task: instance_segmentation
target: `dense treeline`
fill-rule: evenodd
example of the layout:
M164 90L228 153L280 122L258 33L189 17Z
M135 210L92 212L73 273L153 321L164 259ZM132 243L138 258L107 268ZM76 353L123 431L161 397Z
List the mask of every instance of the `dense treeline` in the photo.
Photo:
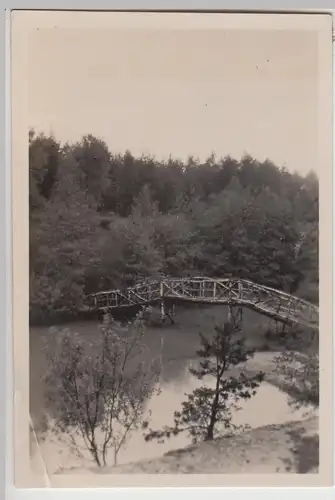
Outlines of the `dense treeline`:
M29 134L30 190L30 310L32 322L47 319L51 314L76 311L82 304L85 294L103 289L126 286L142 278L166 275L183 276L188 275L233 276L245 278L290 292L317 303L318 299L318 179L313 172L304 177L276 166L270 161L259 162L247 155L239 161L228 156L217 160L213 154L203 164L191 157L185 164L172 158L165 162L159 162L151 157L134 158L129 151L123 155L113 155L103 141L88 135L78 143L61 145L55 138L35 134L32 130Z

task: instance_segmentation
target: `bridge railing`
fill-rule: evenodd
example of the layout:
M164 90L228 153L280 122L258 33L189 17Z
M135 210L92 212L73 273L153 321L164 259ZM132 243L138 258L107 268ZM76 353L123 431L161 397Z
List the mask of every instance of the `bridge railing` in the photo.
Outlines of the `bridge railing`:
M142 305L165 298L176 299L193 302L229 304L233 306L241 305L252 307L277 319L288 320L298 323L318 326L318 307L299 298L278 290L265 286L259 285L247 280L230 278L220 279L201 277L193 277L191 278L170 278L145 282L123 290L114 290L96 293L88 297L90 307L94 309L118 308Z
M160 296L160 281L153 281L146 283L142 283L126 289L119 289L108 291L99 292L88 296L87 301L89 307L95 309L128 307L157 300Z
M300 298L272 288L266 286L262 286L246 280L242 280L243 300L245 304L249 302L265 311L269 311L281 317L286 317L292 321L307 324L313 324L317 325L319 314L318 307Z

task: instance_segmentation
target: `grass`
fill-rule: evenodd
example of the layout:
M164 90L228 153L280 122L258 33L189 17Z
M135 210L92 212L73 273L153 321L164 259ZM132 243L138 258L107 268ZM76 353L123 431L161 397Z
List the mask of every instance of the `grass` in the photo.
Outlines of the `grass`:
M291 450L293 454L294 458L293 463L289 465L294 467L298 474L304 474L319 467L319 436L316 434L308 436L304 436L302 428L296 427L298 428L288 431L292 441L292 446Z

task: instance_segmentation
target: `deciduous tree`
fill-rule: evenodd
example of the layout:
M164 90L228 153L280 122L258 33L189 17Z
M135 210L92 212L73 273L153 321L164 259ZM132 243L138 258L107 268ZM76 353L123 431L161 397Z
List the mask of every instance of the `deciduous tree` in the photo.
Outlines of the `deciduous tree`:
M100 338L93 344L86 342L72 331L54 331L52 342L48 338L47 357L49 366L45 379L47 389L46 396L47 400L52 401L55 408L54 418L55 422L54 430L68 436L79 451L82 446L86 449L99 467L107 464L109 459L108 451L113 450L113 461L116 465L118 452L125 444L130 432L147 425L150 414L145 412L149 397L158 392L157 385L160 368L158 361L145 362L142 325L137 321L126 331L121 332L120 327L111 319L101 326Z

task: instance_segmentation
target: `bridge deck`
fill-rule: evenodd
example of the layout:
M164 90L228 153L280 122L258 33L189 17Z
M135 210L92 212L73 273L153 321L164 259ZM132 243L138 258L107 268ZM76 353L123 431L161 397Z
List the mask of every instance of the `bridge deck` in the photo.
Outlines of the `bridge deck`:
M283 323L299 324L318 329L319 315L318 307L299 298L275 289L257 284L247 280L237 279L218 279L201 277L188 279L174 278L143 282L124 290L113 290L100 292L88 296L88 307L92 310L110 310L149 304L166 299L172 299L193 302L228 305L252 308Z

